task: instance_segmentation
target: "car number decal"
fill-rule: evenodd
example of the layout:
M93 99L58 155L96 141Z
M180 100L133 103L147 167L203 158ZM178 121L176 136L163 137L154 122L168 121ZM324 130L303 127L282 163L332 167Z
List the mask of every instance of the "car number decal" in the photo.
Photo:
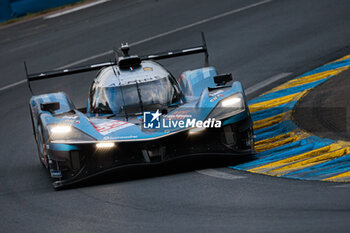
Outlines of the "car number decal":
M134 125L132 124L127 122L114 120L112 121L110 121L101 123L94 125L93 125L98 132L103 135L106 135L116 131Z

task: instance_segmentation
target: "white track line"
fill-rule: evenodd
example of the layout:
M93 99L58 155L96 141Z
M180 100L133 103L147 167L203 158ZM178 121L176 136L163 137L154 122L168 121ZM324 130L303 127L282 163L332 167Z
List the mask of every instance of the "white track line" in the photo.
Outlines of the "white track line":
M262 88L271 84L292 74L293 73L281 73L276 75L275 75L269 78L250 87L245 90L246 95L253 93L258 90L262 89Z
M83 5L63 11L53 14L43 17L45 19L51 19L57 17L74 12L87 8L110 1L111 0L100 0L98 1Z
M196 170L197 173L201 173L200 174L209 176L222 179L233 180L246 178L245 176L241 176L235 175L228 173L219 171L215 169L205 169L203 170Z
M218 19L222 18L226 16L241 12L257 6L265 4L274 1L272 0L265 0L247 6L229 11L218 15L201 20L194 23L183 26L176 29L165 32L136 42L130 43L129 46L133 46L141 44L162 37L193 27L205 23ZM62 69L70 67L87 61L107 55L114 52L112 51L114 50L110 50L105 52L88 57L74 62L57 68L55 69ZM21 80L21 81L11 84L5 86L0 88L0 91L7 90L5 89L11 88L26 82L26 80Z
M240 8L229 11L218 15L201 20L194 23L183 26L173 30L168 31L152 37L147 38L143 40L130 44L131 45L137 45L143 43L162 37L190 28L196 26L218 19L237 13L241 12L254 7L268 3L272 1L273 0L265 0L260 2L245 6L245 7Z
M0 88L0 92L7 89L17 86L26 82L28 80L23 80L16 82L2 87Z
M221 18L230 15L249 9L257 6L271 2L273 0L265 0L260 2L256 3L240 8L233 10L205 19L174 29L145 39L136 42L130 43L129 42L129 46L134 46L142 44L171 34L202 24ZM76 62L68 64L59 68L60 69L62 69L70 67L70 66L79 64L89 60L104 56L108 54L113 53L113 50L110 50L105 52L77 61Z
M350 184L341 184L339 185L335 185L331 187L335 188L350 188Z
M90 60L101 57L106 55L114 53L113 52L113 50L111 50L95 55L91 56L87 58L79 60L63 66L57 68L54 70L58 70L68 68L72 66L74 66ZM130 44L129 45L130 47Z

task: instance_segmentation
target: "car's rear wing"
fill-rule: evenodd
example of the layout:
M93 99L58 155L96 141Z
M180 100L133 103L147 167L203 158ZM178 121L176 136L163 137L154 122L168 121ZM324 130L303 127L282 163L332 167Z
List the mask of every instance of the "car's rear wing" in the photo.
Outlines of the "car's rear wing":
M28 72L26 63L24 62L25 69L28 86L32 94L30 82L35 81L51 78L62 76L75 74L77 73L88 72L101 69L101 68L109 66L117 65L117 61L111 61L95 64L81 66L68 68L57 70L34 73L29 74ZM149 55L139 56L140 60L158 60L176 57L189 55L201 53L205 53L205 66L208 66L208 54L205 37L203 32L201 33L202 39L202 45L188 48L164 52Z

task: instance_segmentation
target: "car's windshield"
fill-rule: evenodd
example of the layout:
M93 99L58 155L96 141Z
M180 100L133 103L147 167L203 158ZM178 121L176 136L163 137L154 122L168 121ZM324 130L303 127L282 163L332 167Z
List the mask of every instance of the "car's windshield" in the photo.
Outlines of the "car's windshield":
M179 101L181 97L180 91L175 80L171 76L157 79L157 80L140 83L134 83L129 85L106 87L100 87L93 85L90 95L90 107L91 113L112 114L130 114L137 114L143 111L150 111L166 107Z

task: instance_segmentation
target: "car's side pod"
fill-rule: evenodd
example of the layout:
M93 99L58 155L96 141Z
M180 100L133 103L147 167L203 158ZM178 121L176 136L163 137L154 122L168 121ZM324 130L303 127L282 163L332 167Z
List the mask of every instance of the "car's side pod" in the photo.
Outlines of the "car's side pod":
M65 93L61 92L57 92L57 93L46 94L42 95L32 96L30 100L30 110L32 115L34 131L36 131L37 125L41 114L43 113L52 114L50 115L65 113L65 112L69 112L75 109L74 106L69 98Z
M47 112L53 114L58 114L67 112L71 111L75 109L74 106L69 98L65 93L61 92L56 92L58 93L54 93L46 94L42 95L32 96L30 100L30 104L33 111L38 113Z
M189 70L182 73L179 77L177 81L179 82L181 89L183 92L186 98L198 98L201 94L203 90L209 87L214 88L217 86L214 81L214 76L216 76L217 72L215 68L213 67L204 67L202 68L193 70Z

